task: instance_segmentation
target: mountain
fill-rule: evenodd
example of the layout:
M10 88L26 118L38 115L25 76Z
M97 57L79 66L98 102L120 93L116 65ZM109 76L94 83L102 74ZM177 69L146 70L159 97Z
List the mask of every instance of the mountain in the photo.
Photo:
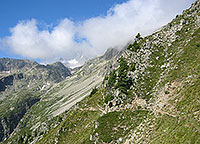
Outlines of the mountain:
M104 76L107 69L106 64L110 61L107 61L107 56L112 57L116 56L119 52L116 50L111 50L111 52L107 52L106 57L104 56L98 57L87 62L81 67L76 70L72 69L74 71L78 71L71 75L71 69L66 68L63 64L59 62L49 65L41 65L35 62L35 63L32 67L27 69L23 68L19 69L14 69L13 72L2 71L3 78L8 75L15 75L17 71L17 73L23 73L24 78L19 80L18 81L14 79L13 85L7 87L5 91L2 91L2 96L4 96L1 102L1 123L0 127L1 133L1 139L5 141L9 137L8 142L10 139L14 143L20 143L20 135L23 133L29 142L32 141L36 141L43 134L47 132L51 125L55 120L56 116L68 110L74 105L89 95L91 89L96 86L99 86L103 80L103 76ZM17 60L9 59L9 61L19 61ZM1 64L6 67L4 63Z
M53 85L64 80L67 77L71 75L71 73L69 69L65 67L62 63L56 63L49 65L41 65L36 62L27 60L22 60L5 58L1 58L0 61L0 108L1 106L0 115L0 140L6 139L14 130L17 126L19 122L30 108L41 99L40 95L48 90Z
M6 132L11 129L5 124L6 120L1 118L2 129L1 134L5 132L3 143L35 143L39 144L50 143L61 143L65 144L78 143L147 143L200 143L200 80L200 0L197 0L190 8L184 11L169 23L153 34L143 38L139 33L134 40L120 51L113 49L109 49L104 55L88 61L73 74L60 82L54 83L44 90L42 89L35 89L27 94L24 88L20 89L23 94L28 95L32 98L39 98L35 100L30 99L31 107L26 103L26 112L15 125L12 132ZM15 111L21 108L25 103L19 104L17 108L15 103L10 107L4 107L11 102L2 101L0 107L5 110L0 112L1 116L7 110ZM13 101L20 97L21 93L15 93L11 91L11 95L5 95L4 99L8 99ZM12 118L18 118L15 114ZM43 78L42 82L47 79Z
M73 69L79 67L81 67L84 63L85 62L89 60L89 58L82 55L78 55L80 56L77 56L73 59L69 60L62 58L59 59L59 61L65 65L67 67L69 67Z
M1 72L6 71L10 71L8 72L12 71L16 71L20 69L20 70L24 69L22 70L27 70L31 68L36 65L37 65L37 63L33 61L27 60L14 59L6 58L1 58L0 61L0 70Z

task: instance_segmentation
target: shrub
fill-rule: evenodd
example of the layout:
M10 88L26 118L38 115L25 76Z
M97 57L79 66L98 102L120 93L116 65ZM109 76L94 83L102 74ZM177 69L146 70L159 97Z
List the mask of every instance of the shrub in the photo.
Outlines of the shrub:
M125 57L121 57L120 60L120 66L118 71L118 75L120 79L125 78L126 78L128 71L128 67L129 69L127 61L123 58Z
M95 86L95 88L93 88L90 94L90 98L91 97L95 94L96 94L98 90Z
M132 44L129 44L128 48L126 49L131 50L132 46Z
M127 75L129 67L128 66L127 61L123 58L125 57L121 57L120 60L120 66L118 70L118 83L116 87L117 89L118 87L121 91L122 92L126 94L127 94Z
M110 94L111 95L107 95L105 98L105 103L108 104L108 102L114 99L114 96Z
M140 40L142 39L144 38L142 38L140 33L139 32L136 36L136 38Z
M131 51L136 52L139 48L140 50L140 46L136 40L134 43L129 45L127 49Z
M115 74L116 70L113 70L110 74L109 78L108 79L108 86L111 87L115 84L116 80L116 72Z
M130 71L134 72L136 70L135 65L132 61L129 68Z
M165 94L169 94L170 92L169 91L165 91Z
M58 115L57 122L62 122L62 118L63 117L59 116Z
M136 50L140 49L140 47L138 43L137 42L136 40L133 44L134 51L138 51Z

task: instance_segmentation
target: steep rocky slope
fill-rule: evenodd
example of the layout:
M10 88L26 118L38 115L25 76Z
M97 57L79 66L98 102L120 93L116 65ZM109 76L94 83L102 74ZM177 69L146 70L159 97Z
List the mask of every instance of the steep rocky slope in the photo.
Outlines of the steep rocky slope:
M156 143L200 143L200 88L199 82L200 74L200 0L198 0L188 10L184 11L182 15L178 15L175 19L160 30L147 37L143 38L139 35L136 35L135 42L131 43L128 47L120 52L120 56L114 58L112 63L106 65L110 67L109 72L105 77L102 85L97 89L93 89L91 94L68 111L57 117L57 121L53 124L53 128L49 131L40 139L38 143L62 143L66 144L77 143Z

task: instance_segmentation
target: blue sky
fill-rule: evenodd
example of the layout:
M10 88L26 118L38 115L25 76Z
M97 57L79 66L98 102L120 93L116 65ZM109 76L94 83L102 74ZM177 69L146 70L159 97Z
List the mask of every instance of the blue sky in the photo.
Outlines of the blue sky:
M0 3L0 57L24 58L36 60L40 62L49 63L56 61L61 58L63 58L74 64L82 64L85 59L95 57L104 53L107 48L114 47L122 48L129 41L139 32L144 36L150 34L156 30L172 20L176 15L181 13L184 9L188 8L195 0L133 0L1 0ZM86 57L83 61L82 57Z
M74 21L81 21L89 18L94 17L101 15L105 15L108 9L115 5L115 4L124 2L127 0L1 0L0 3L0 19L4 21L0 21L0 37L2 37L6 35L9 35L9 27L13 27L17 24L19 20L23 20L30 19L34 18L42 22L49 23L55 23L59 20L67 17L73 20Z
M0 23L0 38L10 35L9 29L14 26L21 20L28 20L33 18L36 19L41 22L49 24L55 24L59 22L59 20L66 18L66 17L71 19L76 22L84 20L89 18L94 17L101 15L105 15L108 9L115 5L115 4L124 2L127 0L4 0L0 1L0 19L2 20ZM6 57L21 58L20 55L17 55L8 51L3 50L0 50L0 57Z

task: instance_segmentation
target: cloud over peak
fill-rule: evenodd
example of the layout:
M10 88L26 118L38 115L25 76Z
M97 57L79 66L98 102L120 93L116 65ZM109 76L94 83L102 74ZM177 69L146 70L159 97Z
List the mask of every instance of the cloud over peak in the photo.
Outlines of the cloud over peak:
M33 19L29 20L21 21L14 27L10 29L11 35L5 38L1 39L0 47L6 47L13 52L23 57L35 59L39 59L42 61L50 61L55 60L61 58L71 59L75 59L82 55L88 57L93 57L103 53L107 48L114 47L122 47L139 32L146 35L151 33L162 26L168 22L179 12L183 9L187 7L191 4L193 0L184 1L180 0L171 0L163 2L163 0L129 0L129 1L116 5L107 11L107 15L91 18L81 22L76 23L66 18L60 21L58 25L41 29L37 20ZM73 65L76 60L72 61L73 61Z

